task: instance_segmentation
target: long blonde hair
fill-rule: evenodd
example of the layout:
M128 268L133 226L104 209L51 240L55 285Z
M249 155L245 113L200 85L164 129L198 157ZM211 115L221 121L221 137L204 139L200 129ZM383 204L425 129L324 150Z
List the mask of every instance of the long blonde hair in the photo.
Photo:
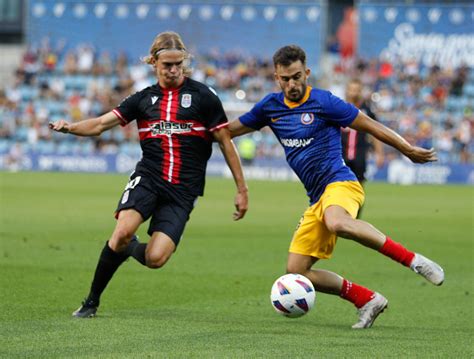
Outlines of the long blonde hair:
M185 46L183 41L178 33L171 31L167 31L161 33L156 36L150 48L149 55L143 58L142 57L142 61L147 64L153 65L158 58L160 51L173 50L183 51L184 57L183 72L185 76L189 76L193 70L190 67L190 62L191 56L188 52Z

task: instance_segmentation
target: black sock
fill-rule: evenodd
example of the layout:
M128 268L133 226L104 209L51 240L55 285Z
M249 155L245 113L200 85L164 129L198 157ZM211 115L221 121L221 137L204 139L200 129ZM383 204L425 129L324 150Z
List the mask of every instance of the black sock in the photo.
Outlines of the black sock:
M107 285L118 268L128 257L125 253L120 253L114 252L108 245L107 241L101 253L95 272L91 287L90 293L87 299L89 301L91 301L97 305L99 304L101 294L105 289Z
M130 256L137 260L142 265L146 266L146 264L145 253L147 244L145 243L141 243L137 241L131 241L126 250L125 253Z

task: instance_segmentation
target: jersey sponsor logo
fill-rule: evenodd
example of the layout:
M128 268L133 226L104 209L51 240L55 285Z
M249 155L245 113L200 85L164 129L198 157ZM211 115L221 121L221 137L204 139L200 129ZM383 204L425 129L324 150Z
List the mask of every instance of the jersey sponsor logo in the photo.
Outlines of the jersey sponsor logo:
M192 100L192 95L190 94L183 94L181 98L181 106L184 108L189 108L191 106Z
M311 124L314 120L314 114L310 113L303 113L301 116L301 120L302 124L307 125Z
M297 147L295 148L305 147L309 145L314 139L315 138L301 139L283 139L284 138L280 139L280 143L281 142L283 146L288 147L293 147L291 148Z
M152 96L151 99L152 105L154 105L158 99L158 96Z
M188 133L192 131L193 123L174 123L170 122L160 121L161 122L151 124L150 129L153 135L168 135L177 134Z

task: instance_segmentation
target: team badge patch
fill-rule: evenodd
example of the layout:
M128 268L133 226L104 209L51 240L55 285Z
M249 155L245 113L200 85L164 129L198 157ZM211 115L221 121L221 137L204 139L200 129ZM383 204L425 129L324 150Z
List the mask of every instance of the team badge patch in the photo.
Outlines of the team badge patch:
M307 125L311 124L314 120L314 114L310 113L303 113L301 116L301 120L302 124Z
M181 106L184 108L188 108L190 107L192 102L192 98L191 94L183 94L181 100Z

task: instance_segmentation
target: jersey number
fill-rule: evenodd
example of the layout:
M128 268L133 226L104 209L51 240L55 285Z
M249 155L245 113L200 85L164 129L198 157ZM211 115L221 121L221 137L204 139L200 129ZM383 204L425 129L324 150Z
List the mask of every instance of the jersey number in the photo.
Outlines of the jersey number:
M125 188L125 191L130 189L134 189L139 183L141 179L141 176L137 176L137 177L133 179L128 182Z

